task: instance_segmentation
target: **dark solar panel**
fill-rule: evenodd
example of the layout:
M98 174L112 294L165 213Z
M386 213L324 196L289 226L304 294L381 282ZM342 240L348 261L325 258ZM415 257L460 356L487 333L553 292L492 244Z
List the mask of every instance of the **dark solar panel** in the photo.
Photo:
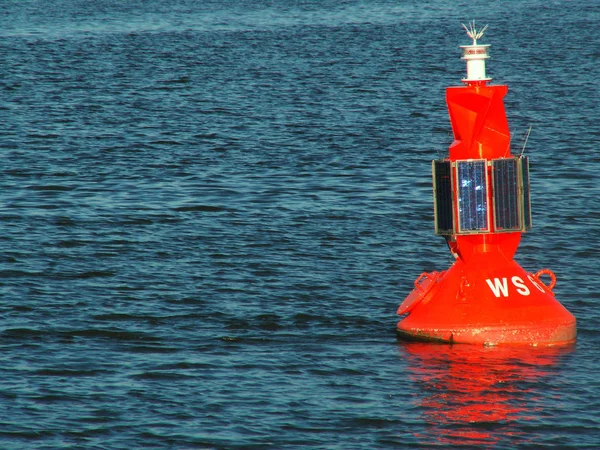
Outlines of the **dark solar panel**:
M441 234L453 234L452 194L451 173L451 165L450 161L438 160L433 160L433 176L435 200L435 219L436 233Z
M517 231L521 229L519 192L518 188L519 184L518 159L512 158L492 160L492 164L495 226L497 231Z

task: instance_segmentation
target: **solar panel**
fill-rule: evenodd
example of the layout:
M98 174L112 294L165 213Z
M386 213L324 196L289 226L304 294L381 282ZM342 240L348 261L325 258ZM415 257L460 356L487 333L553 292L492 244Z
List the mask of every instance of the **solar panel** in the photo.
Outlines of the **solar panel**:
M519 196L519 179L518 160L515 158L504 158L491 161L492 171L495 227L496 231L517 231L522 229L522 223L520 219L521 202Z
M434 189L435 230L437 234L453 234L452 194L451 171L451 165L450 161L440 160L434 160L432 166Z
M434 194L435 232L442 235L525 231L531 228L531 217L529 171L528 157L511 157L510 158L463 160L453 162L449 160L434 160L432 164ZM492 205L488 204L488 189L493 201ZM488 184L488 173L491 173L491 183Z
M458 201L459 219L458 223L459 227L458 232L476 232L489 231L488 218L487 189L487 173L485 160L470 160L466 161L457 161L457 179Z

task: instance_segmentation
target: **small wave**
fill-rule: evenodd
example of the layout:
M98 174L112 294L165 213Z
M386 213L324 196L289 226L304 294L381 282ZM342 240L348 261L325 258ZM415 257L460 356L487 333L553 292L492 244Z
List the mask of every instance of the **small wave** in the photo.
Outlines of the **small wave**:
M116 275L116 271L106 270L91 270L93 271L88 271L76 274L71 278L79 279L102 278L112 277Z
M190 206L185 206L174 208L175 211L182 212L222 212L226 210L226 208L218 206L206 205L194 205Z
M77 189L73 186L53 185L34 185L26 187L28 190L39 191L71 191L75 189Z
M99 374L105 372L100 370L88 370L66 369L40 369L33 372L32 375L45 376L68 377L88 377L95 376Z
M168 381L176 380L189 379L194 377L188 375L179 373L175 373L170 371L161 372L157 371L151 371L149 372L144 372L132 375L131 374L131 378L145 380L170 380Z

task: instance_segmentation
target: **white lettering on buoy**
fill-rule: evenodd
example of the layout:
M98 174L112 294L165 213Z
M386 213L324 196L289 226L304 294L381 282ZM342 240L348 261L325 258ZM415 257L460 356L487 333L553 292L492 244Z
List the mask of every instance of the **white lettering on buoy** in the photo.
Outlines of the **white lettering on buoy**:
M524 296L529 296L530 292L529 288L525 285L523 280L519 277L514 275L511 279L511 280L513 284L517 289L518 293Z
M486 282L490 288L493 294L498 298L502 295L504 297L508 297L509 293L507 278L503 276L503 278L486 279ZM525 284L523 279L517 276L513 276L511 279L512 284L516 287L517 292L521 295L526 296L530 295L531 291ZM543 292L543 289L537 284L528 276L530 280L535 286Z
M508 297L508 291L507 278L502 278L502 281L498 278L494 278L494 284L490 279L486 279L486 281L493 293L498 299L501 293L504 297Z

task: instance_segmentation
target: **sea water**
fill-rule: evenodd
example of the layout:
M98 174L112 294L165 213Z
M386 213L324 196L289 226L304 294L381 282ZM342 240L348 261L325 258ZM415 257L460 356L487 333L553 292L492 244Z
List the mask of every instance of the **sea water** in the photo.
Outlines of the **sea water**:
M199 449L568 448L596 448L600 445L599 312L600 128L598 71L600 40L600 3L581 0L567 2L534 0L449 2L443 0L167 1L6 0L0 10L0 351L0 447L4 449ZM445 87L459 85L466 72L458 46L470 43L460 23L490 24L482 42L492 44L487 69L493 83L510 86L505 100L514 151L530 157L533 229L524 235L516 259L529 272L549 267L557 275L556 298L578 318L577 345L560 349L511 349L407 344L395 340L396 309L423 271L446 270L454 259L434 231L430 160L446 156L452 137L445 101Z

